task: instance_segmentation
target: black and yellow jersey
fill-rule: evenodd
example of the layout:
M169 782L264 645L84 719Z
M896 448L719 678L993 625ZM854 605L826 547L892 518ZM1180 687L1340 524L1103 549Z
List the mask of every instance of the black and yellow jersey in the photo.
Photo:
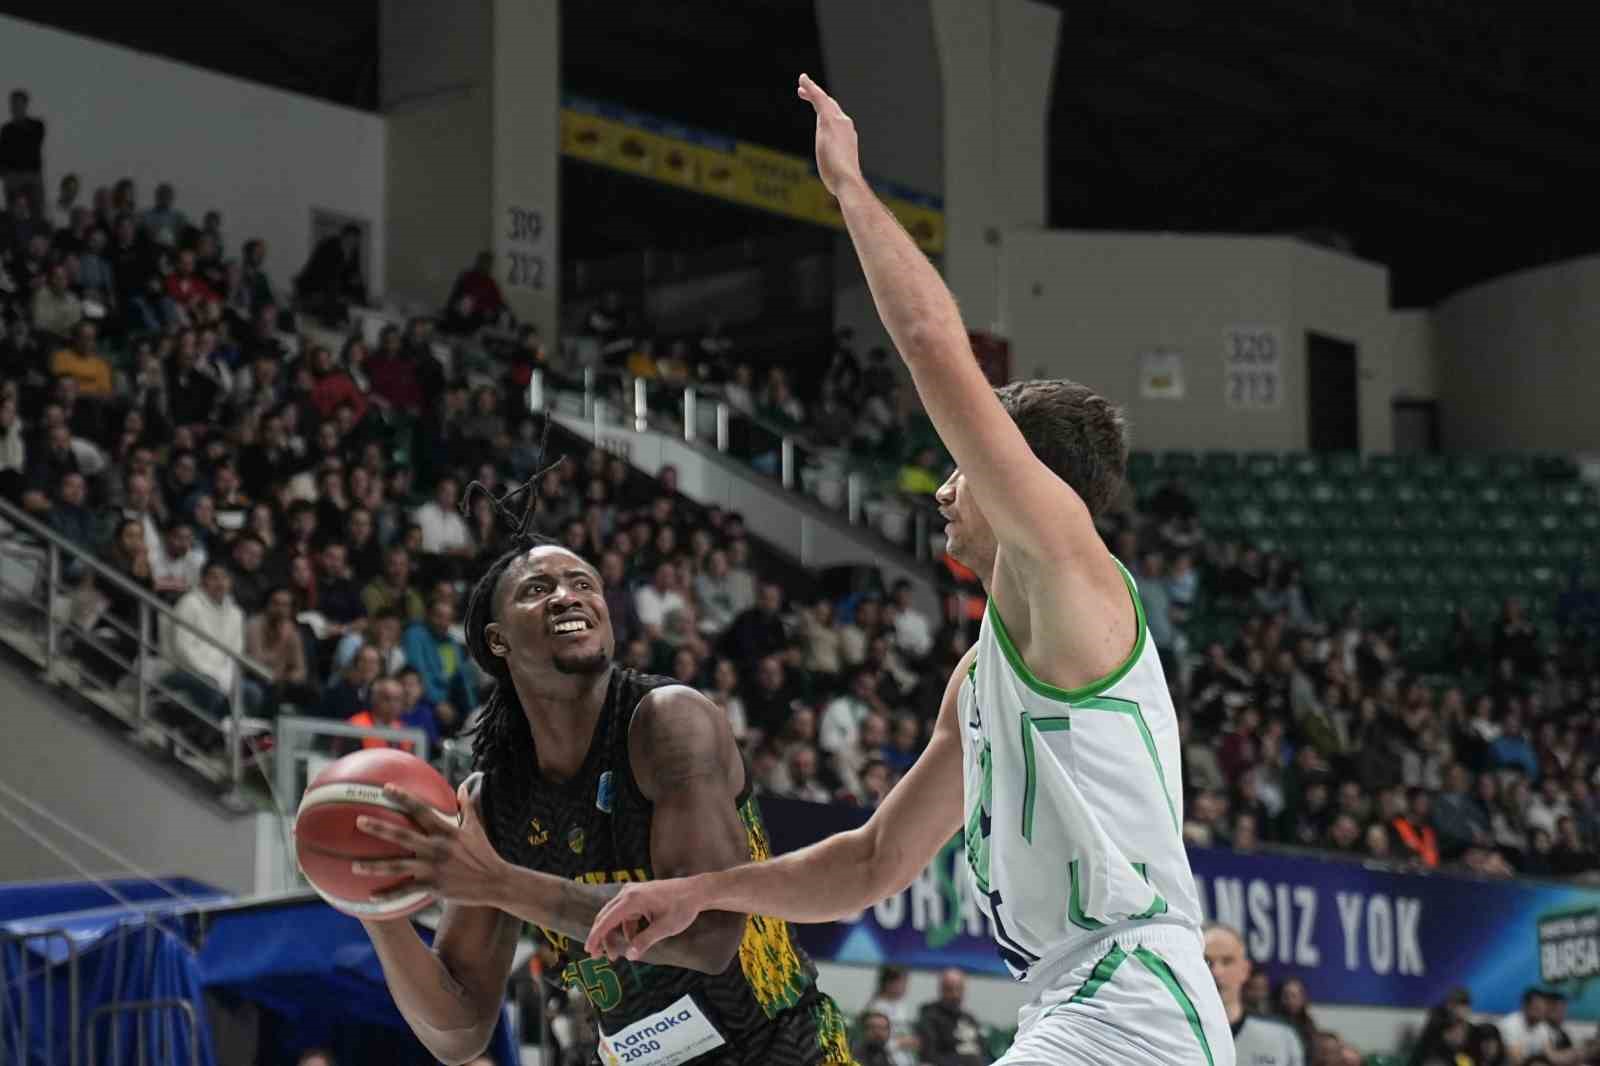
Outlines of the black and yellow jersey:
M838 1066L852 1063L843 1017L831 1000L815 989L816 968L793 941L786 921L752 915L747 920L737 960L723 973L715 976L684 969L586 956L582 943L550 930L543 933L561 955L565 983L583 988L594 1008L603 1034L632 1036L658 1019L671 1022L686 996L723 1039L719 1046L690 1060L697 1066ZM648 691L678 682L613 666L606 698L584 765L571 780L557 784L541 778L531 737L525 759L503 760L487 769L479 799L484 823L492 844L508 862L588 883L644 881L652 877L650 850L652 806L630 772L627 732L635 709ZM736 801L748 835L750 859L761 862L771 855L757 802L750 793L748 767L745 788Z

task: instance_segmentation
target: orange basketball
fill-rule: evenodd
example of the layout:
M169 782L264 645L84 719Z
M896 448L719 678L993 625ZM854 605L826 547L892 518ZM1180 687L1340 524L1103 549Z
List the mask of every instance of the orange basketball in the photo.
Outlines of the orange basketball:
M384 795L383 786L392 783L453 819L459 814L455 793L441 774L416 756L395 749L373 748L347 755L323 769L311 782L300 803L294 825L295 850L301 870L321 897L344 914L371 920L395 919L411 915L432 903L432 896L422 889L379 904L371 894L402 888L410 878L378 877L355 874L350 867L355 860L410 857L408 852L356 829L356 818L365 816L408 828L417 828L403 809Z

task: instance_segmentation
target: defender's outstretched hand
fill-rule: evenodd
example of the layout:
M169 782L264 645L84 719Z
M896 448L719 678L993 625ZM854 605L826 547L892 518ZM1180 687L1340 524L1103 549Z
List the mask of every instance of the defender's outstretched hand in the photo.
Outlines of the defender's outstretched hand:
M593 921L585 946L586 952L592 956L604 955L613 962L620 957L636 961L656 943L680 933L689 927L705 907L694 878L677 878L628 885L604 905Z
M863 180L859 159L858 141L853 122L836 101L805 73L799 79L797 94L813 106L817 117L815 145L819 175L824 185L836 198L843 187Z

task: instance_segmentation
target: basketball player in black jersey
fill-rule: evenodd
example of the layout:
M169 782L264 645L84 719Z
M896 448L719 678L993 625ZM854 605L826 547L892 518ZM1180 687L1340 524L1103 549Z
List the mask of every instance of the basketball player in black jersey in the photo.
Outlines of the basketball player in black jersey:
M518 527L517 545L490 568L471 594L466 621L469 651L496 683L474 739L474 774L460 789L463 816L459 826L391 785L389 797L407 808L421 832L360 819L361 830L406 848L414 858L356 863L358 873L410 876L447 902L431 950L407 921L365 922L399 1010L422 1042L444 1063L461 1063L481 1053L492 1036L520 929L525 921L539 927L564 958L564 980L588 993L604 1037L599 1061L637 1066L832 1066L852 1063L841 1013L815 986L815 971L780 920L710 912L635 962L586 956L583 945L596 912L627 883L721 869L767 857L767 844L746 768L723 713L696 690L613 664L614 640L599 575L588 562L559 546L533 542L501 499L495 508Z

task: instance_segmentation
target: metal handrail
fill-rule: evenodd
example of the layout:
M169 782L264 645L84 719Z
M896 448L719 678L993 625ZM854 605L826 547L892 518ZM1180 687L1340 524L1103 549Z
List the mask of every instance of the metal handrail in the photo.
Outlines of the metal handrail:
M714 400L715 425L714 440L706 440L721 454L731 451L731 426L735 420L760 429L778 441L779 481L785 490L803 495L796 446L818 451L826 448L807 437L732 407L717 389L657 382L656 386L675 394L681 404L683 441L694 444L700 441L699 408L702 399ZM628 424L638 433L649 429L648 382L613 369L585 370L582 378L582 411L595 421L596 440L606 405L598 396L602 381L620 382ZM911 554L919 562L932 561L933 506L901 495L900 499L911 511ZM842 508L836 509L850 525L864 525L870 475L858 469L844 472L845 496ZM542 369L535 369L528 389L531 409L542 410L551 396L564 391L548 380ZM895 550L905 551L908 547L869 527L867 532Z
M44 675L54 683L62 632L68 628L57 619L63 557L76 561L98 580L132 599L138 606L137 634L115 619L111 627L138 645L134 661L125 663L120 654L114 654L91 632L78 634L86 645L136 679L133 718L139 728L153 727L165 740L194 751L193 744L178 732L161 728L149 719L151 692L174 701L179 708L222 733L227 749L226 777L230 787L221 800L235 810L247 810L251 804L244 794L244 685L247 674L270 685L274 673L246 653L229 648L211 634L187 622L159 598L9 502L0 500L0 518L37 542L33 547L44 554L46 575ZM224 653L235 665L229 691L218 693L227 700L226 719L220 724L196 709L163 681L147 677L152 654L158 662L163 660L159 634L152 639L151 618L164 619L169 625ZM181 664L172 662L174 669L185 671Z
M183 619L161 599L129 579L78 545L60 535L8 501L0 499L0 517L56 548L94 571L97 577L107 579L124 593L138 600L160 615L216 649L226 653L260 677L271 680L272 671L246 654L233 651L204 630L194 626Z

